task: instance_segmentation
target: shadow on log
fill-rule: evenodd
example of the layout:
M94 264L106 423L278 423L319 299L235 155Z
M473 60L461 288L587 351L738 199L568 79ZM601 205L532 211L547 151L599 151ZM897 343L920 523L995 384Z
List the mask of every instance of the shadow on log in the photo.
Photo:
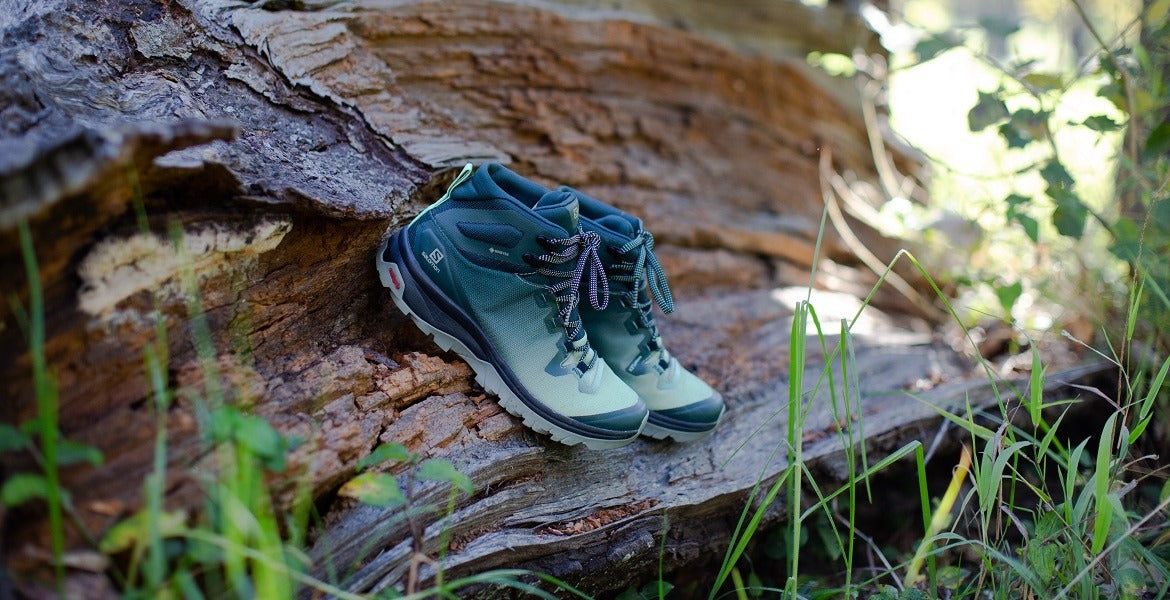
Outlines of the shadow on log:
M335 491L379 442L400 442L428 456L446 457L471 476L479 493L426 530L426 547L437 552L440 530L452 534L447 561L453 574L515 564L547 571L600 594L623 587L652 570L665 514L670 514L666 561L674 569L726 547L731 525L756 481L779 473L790 315L812 268L823 203L817 161L829 149L832 169L859 185L880 188L860 95L853 81L818 74L803 60L809 51L882 53L858 16L834 4L820 10L788 1L739 0L715 10L703 2L376 2L237 2L225 0L94 2L16 0L0 19L0 257L4 290L28 294L14 227L29 220L45 287L49 360L59 382L62 435L102 449L102 467L69 467L63 476L84 527L96 535L139 508L155 430L142 356L158 318L165 321L176 401L168 415L168 508L197 508L203 495L192 473L211 464L199 441L192 399L201 393L202 373L189 336L181 273L189 267L197 283L230 399L306 442L292 453L286 478L272 483L281 494L304 476L325 515L310 550L318 576L332 563L352 591L375 591L400 584L407 561L406 531L386 523L387 513L336 497ZM661 325L677 357L718 388L731 405L727 421L712 439L684 446L643 441L602 457L551 443L525 430L473 385L467 365L439 350L392 308L371 267L373 249L388 227L399 226L437 196L452 167L490 158L545 183L570 184L646 219L657 238L680 308ZM965 358L929 335L933 325L913 303L884 287L855 329L865 441L875 456L928 432L939 420L928 406L991 398ZM876 280L832 229L825 234L814 299L825 323L851 316ZM0 339L3 422L16 424L35 416L26 345L15 313L5 304ZM46 524L34 508L3 514L3 558L17 574L45 569ZM839 478L842 446L823 396L813 398L805 454L812 467ZM900 245L850 216L852 230L880 260L890 260ZM915 155L878 133L882 153L903 173L918 170ZM1048 379L1059 384L1092 375L1102 368L1088 365ZM30 458L5 454L5 475L31 468ZM85 546L77 529L69 531L71 548ZM139 199L150 232L139 227ZM171 224L185 232L176 247ZM821 373L813 359L806 381Z

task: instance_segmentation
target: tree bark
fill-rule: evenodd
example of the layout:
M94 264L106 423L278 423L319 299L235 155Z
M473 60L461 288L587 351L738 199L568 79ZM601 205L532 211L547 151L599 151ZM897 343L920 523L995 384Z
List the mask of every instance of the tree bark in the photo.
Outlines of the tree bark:
M304 441L273 486L283 498L304 477L325 517L310 548L314 574L355 571L342 585L363 592L401 584L409 546L402 526L378 526L388 515L334 495L378 443L397 441L426 455L450 458L476 482L477 495L461 499L453 516L427 522L425 547L435 552L443 529L451 533L447 564L454 574L509 564L542 569L602 593L641 577L655 562L663 515L669 513L668 564L676 568L726 545L734 517L760 476L768 484L783 466L781 444L790 310L813 265L823 201L818 160L829 149L832 169L863 185L879 186L854 84L814 73L803 60L807 51L881 51L856 15L835 4L820 10L792 1L741 0L728 4L655 1L474 2L272 1L250 4L220 0L96 2L8 0L0 17L0 254L2 287L28 301L15 226L29 221L44 284L48 329L47 355L60 389L61 434L103 450L102 467L69 467L63 477L84 527L95 536L139 508L155 431L143 356L160 317L167 329L170 382L178 396L168 415L168 508L197 508L202 492L192 473L209 463L194 416L204 377L189 334L184 273L196 282L229 398ZM490 158L542 182L571 184L646 219L655 234L678 298L679 312L662 319L666 338L682 361L721 390L732 409L715 437L692 445L642 442L604 456L558 446L525 430L472 384L468 366L441 351L392 308L370 265L379 238L436 198L454 166ZM877 455L932 428L938 417L927 405L990 398L959 353L932 340L929 321L910 303L883 287L855 330L865 442ZM851 316L878 276L864 269L839 234L825 231L817 277L824 323ZM1 417L12 425L35 418L29 360L17 313L5 304L0 332ZM4 514L1 550L17 574L45 568L46 524L34 506ZM843 448L822 390L812 404L805 441L811 467L839 480ZM853 218L854 233L883 261L892 258L899 246ZM892 141L884 150L903 173L917 170L917 159ZM29 457L5 454L5 475L32 468ZM1067 373L1068 382L1102 370L1090 365ZM71 528L70 547L84 549L83 535Z

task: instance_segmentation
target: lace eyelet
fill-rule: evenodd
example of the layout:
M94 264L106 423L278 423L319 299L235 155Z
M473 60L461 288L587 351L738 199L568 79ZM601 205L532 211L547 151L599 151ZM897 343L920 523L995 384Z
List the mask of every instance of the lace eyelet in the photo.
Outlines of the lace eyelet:
M535 257L529 253L525 253L522 257L523 261L531 266L535 266Z
M553 244L552 239L548 237L543 235L538 235L535 239L538 245L548 250Z

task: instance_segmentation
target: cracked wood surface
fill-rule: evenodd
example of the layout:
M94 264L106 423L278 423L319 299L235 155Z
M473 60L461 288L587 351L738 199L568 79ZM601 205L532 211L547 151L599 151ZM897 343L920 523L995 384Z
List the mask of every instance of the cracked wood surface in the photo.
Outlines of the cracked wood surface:
M181 271L189 267L199 288L229 398L304 440L272 487L288 499L294 478L304 476L325 514L311 550L318 574L327 560L356 569L345 585L359 591L397 585L404 567L404 533L377 510L353 506L333 494L378 442L397 441L428 455L448 457L475 479L479 495L461 502L454 518L428 527L430 548L446 523L453 523L451 566L461 571L518 563L557 573L604 593L648 570L663 511L677 524L667 548L674 566L685 565L727 542L729 520L760 473L775 475L776 426L748 435L782 405L789 310L807 280L821 211L818 162L822 149L832 151L832 168L861 189L879 187L855 84L818 75L804 63L805 52L877 47L858 17L836 5L819 10L794 1L738 0L713 13L707 3L652 0L305 2L9 0L0 16L0 283L28 301L14 226L29 218L45 289L49 361L59 381L62 434L103 450L101 468L69 467L63 475L84 526L97 535L138 508L154 435L142 354L153 335L155 296L168 332L169 377L178 397L168 416L168 508L197 508L202 494L192 473L207 465L192 409L204 381L187 330ZM732 409L714 439L688 446L643 442L600 458L557 446L525 430L471 383L469 367L436 347L393 309L370 267L371 252L388 227L402 223L433 199L460 162L499 159L541 182L574 184L648 220L681 307L661 325L676 354L724 393ZM920 382L948 381L924 395L941 404L978 383L962 380L969 368L955 352L929 340L930 325L903 298L882 289L858 328L867 442L879 452L930 427L933 413L899 391ZM25 343L15 313L0 306L0 419L17 424L35 415ZM876 280L829 230L816 284L825 301L852 307ZM44 515L27 507L1 515L0 552L15 573L44 572ZM841 447L833 434L809 437L806 456L831 473ZM855 232L882 261L892 257L899 244L854 220ZM890 157L902 172L916 171L915 157L888 139ZM5 474L31 468L30 458L5 453L0 459ZM141 232L134 207L139 190L150 231ZM817 400L811 424L824 432L827 408ZM174 248L170 223L183 226L183 243Z

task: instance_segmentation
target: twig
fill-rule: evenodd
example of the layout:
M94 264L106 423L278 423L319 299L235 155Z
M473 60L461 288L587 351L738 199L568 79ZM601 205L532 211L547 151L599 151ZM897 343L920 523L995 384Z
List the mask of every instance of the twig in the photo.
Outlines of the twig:
M1080 0L1070 0L1080 16L1087 29L1109 59L1113 64L1123 83L1123 89L1128 112L1130 117L1130 133L1133 133L1133 125L1136 115L1133 97L1133 81L1128 72L1123 66L1092 22L1081 4ZM1132 135L1128 135L1127 143L1134 175L1143 186L1147 187L1146 183L1138 169L1138 160L1137 139Z
M872 538L850 524L846 519L836 512L832 512L833 517L843 526L850 527L853 534L864 541L867 545L869 549L870 567L874 572L878 572L871 562L875 553L880 560L896 586L900 591L904 589L902 584L894 574L895 569L888 561L879 547ZM850 564L849 568L853 568Z
M832 183L830 161L832 152L826 147L821 153L820 168L822 196L835 229L847 247L874 273L879 276L884 272L888 272L887 278L896 289L927 316L935 321L943 321L947 315L924 300L905 279L892 270L887 271L884 263L865 246L848 225L833 192L835 190L838 194L849 193L848 190L836 190Z

